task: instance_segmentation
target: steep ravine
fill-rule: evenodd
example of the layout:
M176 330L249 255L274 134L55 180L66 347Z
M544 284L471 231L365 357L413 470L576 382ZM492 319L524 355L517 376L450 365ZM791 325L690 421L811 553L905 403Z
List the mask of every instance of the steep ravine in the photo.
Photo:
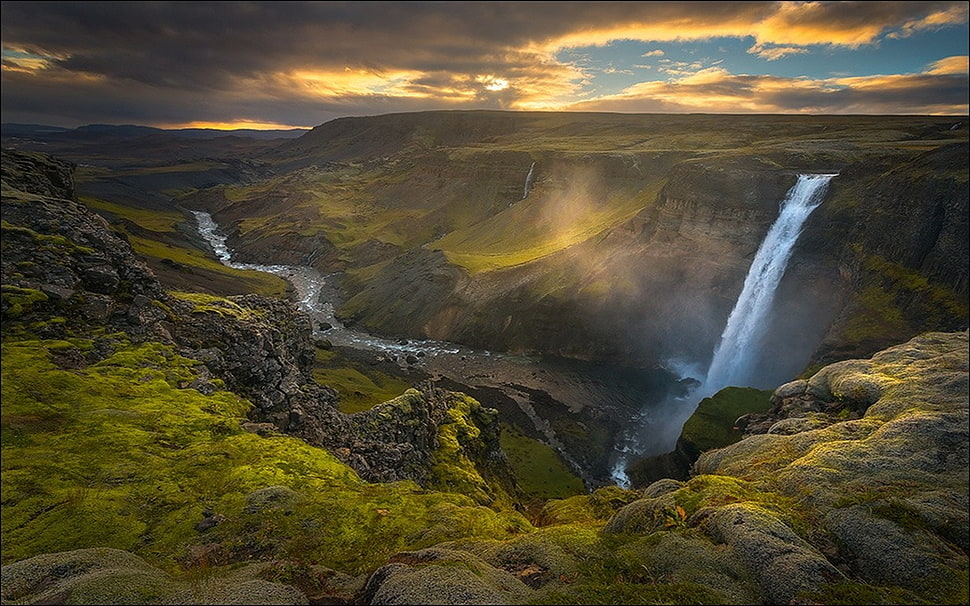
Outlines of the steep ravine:
M432 250L411 250L361 280L344 284L352 296L340 312L346 320L383 332L456 341L499 351L539 352L634 365L648 365L673 361L705 366L741 287L747 268L797 171L768 160L742 156L682 162L671 169L657 197L636 216L585 241L527 264L470 275L449 263L445 255ZM807 224L782 283L760 363L765 387L801 373L807 365L850 355L863 355L924 330L964 328L967 324L966 268L968 263L965 237L967 214L966 145L958 144L923 154L827 165L840 173L820 209ZM873 288L886 293L873 302ZM543 165L536 167L541 188ZM927 212L912 212L913 203Z
M223 263L235 268L262 271L282 276L292 283L297 307L310 316L315 338L332 346L353 350L373 364L390 363L398 365L396 371L412 380L418 377L478 394L484 403L499 410L504 422L517 424L521 430L555 449L587 486L596 487L609 482L608 471L620 433L631 420L647 415L657 418L658 423L644 423L643 436L650 452L660 452L670 440L666 419L678 412L665 409L666 395L680 389L677 377L661 369L634 369L562 359L517 356L473 349L450 342L428 340L384 338L345 326L333 316L339 295L331 284L334 278L307 266L245 264L236 262L224 236L208 214L202 211L192 211L201 235Z

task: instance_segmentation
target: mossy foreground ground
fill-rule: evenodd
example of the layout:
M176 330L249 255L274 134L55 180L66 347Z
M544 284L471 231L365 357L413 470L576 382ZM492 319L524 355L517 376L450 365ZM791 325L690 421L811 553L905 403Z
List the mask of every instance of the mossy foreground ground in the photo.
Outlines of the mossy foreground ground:
M660 481L639 493L614 487L548 503L532 524L512 509L482 507L468 495L425 490L413 483L368 484L325 451L286 436L261 437L238 428L249 403L222 389L206 395L188 387L199 364L155 343L132 344L118 334L99 337L98 347L111 342L114 354L84 369L65 364L96 344L94 340L55 341L7 339L3 346L3 603L151 603L220 602L300 603L309 596L395 603L967 603L967 335L935 333L867 359L828 366L806 382L816 396L866 403L864 417L794 434L761 434L703 455L690 482Z

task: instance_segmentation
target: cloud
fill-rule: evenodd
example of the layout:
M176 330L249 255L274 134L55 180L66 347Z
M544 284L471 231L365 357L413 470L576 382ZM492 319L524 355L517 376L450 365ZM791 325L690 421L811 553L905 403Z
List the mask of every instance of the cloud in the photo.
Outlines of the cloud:
M30 118L50 123L76 125L98 121L156 123L247 120L252 122L312 126L336 116L446 108L552 109L568 107L592 94L593 67L557 59L563 50L605 45L614 40L639 40L647 43L696 41L725 37L755 40L749 52L770 62L822 44L849 48L878 43L882 35L906 36L967 21L967 2L575 2L363 3L321 2L88 2L48 3L4 1L0 23L4 50L1 95L5 120ZM710 66L665 64L666 75L683 79ZM664 85L649 83L624 93ZM643 57L664 57L657 48ZM670 97L666 107L685 106ZM936 69L952 69L942 62Z
M931 30L950 25L967 23L970 6L966 2L954 5L941 7L920 18L912 19L906 22L897 31L889 33L888 37L901 38L908 37L920 31Z
M886 75L817 79L733 74L719 67L711 67L671 81L638 83L615 95L607 95L572 105L569 109L589 111L645 112L764 113L798 113L941 114L963 114L967 113L969 79L966 72L966 57L963 62L964 72L957 71L960 57L953 57L936 64L924 73L907 75Z
M748 49L748 54L754 54L769 61L774 61L793 54L808 54L808 49L801 47L784 46L776 47L767 47L761 44L757 44Z
M939 60L933 63L927 73L935 75L962 74L966 75L970 70L970 57L966 56L951 56Z

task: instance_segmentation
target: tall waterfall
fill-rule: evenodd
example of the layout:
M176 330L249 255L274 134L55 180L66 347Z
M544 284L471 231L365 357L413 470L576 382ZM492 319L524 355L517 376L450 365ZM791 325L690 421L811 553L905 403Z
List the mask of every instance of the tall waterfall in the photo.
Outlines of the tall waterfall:
M627 464L639 457L661 454L674 450L683 426L695 409L697 402L727 386L748 386L752 380L753 363L760 348L760 341L769 319L773 299L806 219L820 204L829 183L835 174L800 175L781 203L779 215L757 251L736 304L730 315L705 378L701 384L685 393L670 396L640 415L620 441L611 472L612 479L623 488L631 483L626 471ZM653 442L646 440L646 425L652 426Z
M521 199L525 199L529 195L533 182L535 162L532 163L526 177L524 186L524 190L523 195Z
M707 396L728 385L747 386L751 380L751 366L767 323L774 295L788 264L796 241L807 218L821 203L828 185L835 174L802 174L781 203L780 213L758 250L747 275L741 292L717 346L703 386Z

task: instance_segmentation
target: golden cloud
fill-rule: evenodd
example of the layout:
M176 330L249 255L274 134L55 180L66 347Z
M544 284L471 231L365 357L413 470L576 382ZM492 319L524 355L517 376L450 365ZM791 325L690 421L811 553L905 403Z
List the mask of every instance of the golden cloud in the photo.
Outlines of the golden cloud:
M888 35L891 37L906 37L920 31L930 29L938 28L943 26L967 23L970 10L970 5L961 2L961 5L953 6L943 10L938 10L920 19L908 21L902 25L899 32L894 32Z
M925 73L936 75L959 74L967 74L970 70L970 57L966 56L951 56L939 60L933 63L930 69Z
M246 129L253 130L287 130L293 128L289 125L277 123L246 120L238 120L230 122L208 121L197 121L185 123L171 124L162 124L158 126L161 128L168 128L179 129L186 128L203 129L226 130Z
M329 97L368 95L414 96L408 87L409 83L421 77L423 73L415 70L397 70L381 72L359 69L346 68L342 70L296 70L283 74L278 74L277 78L287 83L293 88L306 94Z
M816 45L830 45L854 48L876 42L881 35L901 36L932 28L965 23L969 20L967 4L950 6L933 11L926 15L900 22L906 16L899 13L907 7L894 7L891 3L874 6L868 3L835 3L811 1L807 2L777 2L770 5L770 10L756 15L741 10L730 16L723 14L709 15L679 11L655 15L649 20L637 20L578 30L552 37L533 47L536 52L552 55L563 49L590 46L603 46L617 40L637 40L647 42L667 42L710 39L720 37L746 38L752 35L755 39L755 53L770 59L798 52L797 47Z
M800 47L785 46L777 47L766 47L760 43L751 47L747 52L758 56L769 61L774 61L793 54L804 54L809 53L807 49Z
M66 58L66 56L48 52L37 51L19 47L13 47L3 46L2 53L4 69L33 74L54 68L56 61Z
M743 113L901 113L966 114L967 103L928 94L939 91L941 86L959 87L952 80L953 76L966 72L966 57L952 57L923 74L907 75L888 75L819 79L740 75L732 74L721 68L709 68L675 80L638 83L616 94L601 96L562 109L593 111ZM954 73L962 64L964 71ZM927 104L926 97L936 99ZM952 78L946 82L940 78Z

